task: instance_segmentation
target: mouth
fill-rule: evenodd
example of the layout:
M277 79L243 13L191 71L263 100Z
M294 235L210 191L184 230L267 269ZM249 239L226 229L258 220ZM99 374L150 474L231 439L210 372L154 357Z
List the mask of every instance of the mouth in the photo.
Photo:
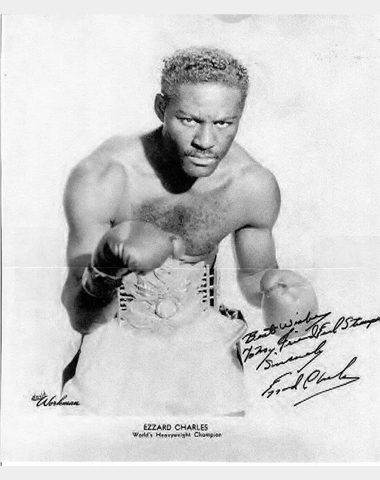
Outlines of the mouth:
M206 167L211 165L214 164L217 159L215 156L202 156L202 157L191 155L187 155L187 156L191 161L191 162L197 166Z

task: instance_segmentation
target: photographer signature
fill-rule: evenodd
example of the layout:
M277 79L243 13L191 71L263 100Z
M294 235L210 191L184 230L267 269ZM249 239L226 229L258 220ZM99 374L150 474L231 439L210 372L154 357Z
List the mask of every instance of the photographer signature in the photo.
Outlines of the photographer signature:
M56 395L51 396L47 395L45 391L44 391L39 394L33 394L30 401L36 402L35 405L37 407L46 406L44 407L59 406L78 406L80 405L79 401L73 400L67 400L67 395L63 395L58 400Z

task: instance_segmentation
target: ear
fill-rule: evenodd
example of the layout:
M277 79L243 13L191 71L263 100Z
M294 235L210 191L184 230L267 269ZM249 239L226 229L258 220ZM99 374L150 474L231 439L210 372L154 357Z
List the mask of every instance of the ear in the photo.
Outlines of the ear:
M164 122L164 116L167 103L167 100L161 93L157 94L155 98L155 102L154 106L156 114L161 122Z

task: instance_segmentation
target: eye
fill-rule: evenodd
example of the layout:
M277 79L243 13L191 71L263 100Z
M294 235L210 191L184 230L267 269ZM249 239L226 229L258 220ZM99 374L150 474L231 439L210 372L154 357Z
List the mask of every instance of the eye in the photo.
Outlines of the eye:
M220 128L225 128L232 124L232 122L222 121L218 121L214 123L216 124L214 125L216 125Z
M184 118L180 118L180 121L184 124L189 126L193 126L197 123L196 122L194 119L190 118L182 117Z

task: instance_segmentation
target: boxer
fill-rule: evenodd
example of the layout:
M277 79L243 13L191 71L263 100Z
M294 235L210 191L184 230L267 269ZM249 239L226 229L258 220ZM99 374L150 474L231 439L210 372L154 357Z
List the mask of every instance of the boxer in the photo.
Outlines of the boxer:
M220 338L221 348L235 356L226 339L236 342L236 336L242 331L237 324L234 331L208 310L203 322L189 326L189 318L194 316L200 304L194 301L198 294L189 285L200 280L195 265L209 266L214 263L217 246L228 235L232 233L236 252L239 284L247 300L255 306L263 306L266 321L283 322L301 308L303 313L316 308L316 296L304 295L306 280L293 272L278 269L272 232L280 207L280 191L274 175L250 156L235 140L247 95L249 83L247 70L240 62L224 51L206 48L188 48L164 60L160 92L155 97L155 111L161 124L158 128L143 135L111 138L74 168L67 183L64 202L69 228L67 254L69 271L62 298L74 329L84 335L82 346L92 344L86 355L100 362L99 355L111 365L118 351L122 352L117 364L127 371L132 360L125 357L125 345L137 351L136 344L154 337L154 346L173 335L173 344L182 345L182 358L188 355L190 367L184 363L181 367L203 391L201 400L194 394L173 386L174 396L193 398L193 404L202 407L211 379L198 382L195 370L200 369L207 378L207 356L203 340L208 334ZM157 371L152 364L145 372L154 383L159 371L167 368L166 379L172 374L179 385L182 377L172 369L177 360L173 352L162 361L165 366ZM227 385L223 396L228 396L228 371L234 377L232 361L212 347L224 370L214 375ZM125 289L127 312L123 326L115 323L120 307L120 288ZM98 381L97 372L89 373L91 361L87 370L79 368L82 384L90 377L95 385ZM192 348L198 351L197 359L193 358L188 342L180 332L183 324L185 333L195 338ZM213 405L219 412L233 409L234 399L224 409L218 396ZM131 339L135 331L131 326L156 332ZM126 387L116 395L130 399L131 388ZM99 396L99 391L88 385L87 396ZM156 351L156 361L164 357L162 344ZM284 303L283 293L289 284L292 293ZM110 388L124 376L119 376L102 388ZM172 411L183 413L178 403L171 405ZM178 288L179 284L187 285L186 295ZM143 360L132 368L144 370ZM174 275L177 285L170 283L170 275ZM163 301L162 283L167 284ZM113 378L108 370L102 377ZM141 386L136 383L133 388L137 391ZM121 339L120 327L125 338Z

